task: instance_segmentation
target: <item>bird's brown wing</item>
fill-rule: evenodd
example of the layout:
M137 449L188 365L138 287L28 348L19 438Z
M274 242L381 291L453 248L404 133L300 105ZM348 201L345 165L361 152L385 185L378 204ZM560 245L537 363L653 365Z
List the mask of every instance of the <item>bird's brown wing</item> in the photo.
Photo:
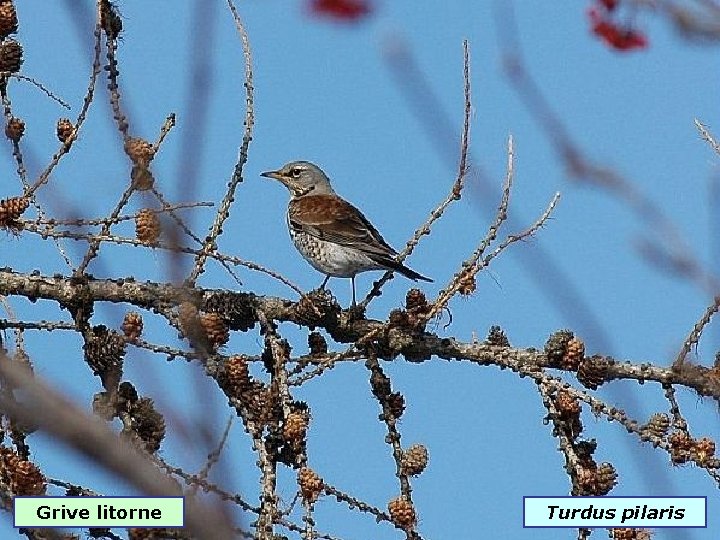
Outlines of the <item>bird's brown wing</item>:
M359 250L382 266L401 273L411 279L432 282L432 280L414 271L396 260L397 253L383 238L380 234L357 208L335 195L315 195L292 199L288 209L288 224L296 231L312 235L317 238Z
M359 210L346 201L335 195L313 195L299 198L291 201L288 210L289 223L295 230L304 232L321 239L360 250L366 253L370 256L393 257L397 254Z

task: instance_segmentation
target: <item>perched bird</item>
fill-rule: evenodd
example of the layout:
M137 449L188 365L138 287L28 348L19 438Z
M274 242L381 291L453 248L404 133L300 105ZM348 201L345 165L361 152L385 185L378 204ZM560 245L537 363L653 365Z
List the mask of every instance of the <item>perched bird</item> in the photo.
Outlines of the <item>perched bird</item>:
M287 164L277 171L262 172L261 176L276 179L286 186L291 194L287 215L287 221L291 238L301 255L317 270L327 275L320 288L325 286L330 277L352 278L353 304L355 306L355 277L357 273L374 270L389 270L396 271L411 279L432 282L432 280L412 270L396 260L397 252L387 243L376 229L360 211L335 193L326 174L315 164L305 161L295 161Z

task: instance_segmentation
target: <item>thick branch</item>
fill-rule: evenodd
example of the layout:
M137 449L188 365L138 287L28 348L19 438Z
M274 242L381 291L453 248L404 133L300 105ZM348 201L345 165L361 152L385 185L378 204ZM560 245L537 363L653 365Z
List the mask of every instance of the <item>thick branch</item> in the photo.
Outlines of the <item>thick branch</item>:
M485 343L468 343L375 320L355 317L335 305L319 311L309 320L303 301L295 302L283 298L211 289L188 289L168 284L136 281L130 278L111 280L97 279L90 276L79 279L61 276L45 276L38 273L24 274L5 268L0 270L0 295L24 297L32 301L39 299L56 301L65 307L90 302L125 303L159 312L169 305L176 305L189 299L201 306L222 297L222 304L229 310L230 328L245 331L255 326L261 314L265 319L324 328L337 343L353 343L367 341L370 333L379 358L390 360L402 354L409 361L422 362L434 356L448 360L464 360L483 365L494 365L521 373L527 373L551 366L544 352L531 348L526 349L496 346ZM625 379L682 385L693 389L699 394L720 400L720 374L714 369L688 364L673 369L646 363L618 362L608 357L609 363L606 380Z

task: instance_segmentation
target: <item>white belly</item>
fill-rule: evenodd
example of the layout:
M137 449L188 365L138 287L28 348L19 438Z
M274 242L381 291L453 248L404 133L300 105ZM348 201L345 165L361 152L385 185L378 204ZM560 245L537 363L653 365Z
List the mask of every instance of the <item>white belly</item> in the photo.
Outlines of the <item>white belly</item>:
M297 249L302 255L315 269L324 274L334 277L352 277L361 272L372 270L379 270L384 268L359 251L354 249L342 246L290 229L290 234Z

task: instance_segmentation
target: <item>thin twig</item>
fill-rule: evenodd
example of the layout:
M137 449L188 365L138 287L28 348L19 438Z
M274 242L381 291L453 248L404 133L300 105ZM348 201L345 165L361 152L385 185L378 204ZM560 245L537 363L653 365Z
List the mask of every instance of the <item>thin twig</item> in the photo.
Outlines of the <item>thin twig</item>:
M514 147L512 135L508 138L507 167L501 200L493 222L489 228L485 236L476 249L461 265L461 270L457 272L443 290L439 293L426 316L427 321L442 310L459 289L464 279L471 278L478 272L477 264L483 254L495 240L500 228L507 218L507 214L514 177Z
M203 271L207 259L217 247L217 239L222 232L222 226L230 214L230 209L233 202L237 187L242 180L243 168L248 158L248 150L252 137L254 122L254 96L252 58L248 34L236 8L231 0L226 0L234 18L235 24L241 40L245 67L245 81L244 85L246 98L246 111L244 123L244 132L237 162L232 176L228 184L225 195L219 207L215 218L205 239L187 280L187 284L194 284Z
M257 514L259 513L259 508L253 506L248 503L239 495L230 493L216 485L196 475L186 472L182 469L171 465L158 455L153 455L152 458L160 468L164 470L169 474L182 478L186 485L192 486L197 484L206 492L215 493L221 500L235 504L245 511Z
M432 224L441 217L449 205L460 199L468 169L468 157L469 139L472 110L470 76L470 62L468 41L464 39L463 44L464 57L463 64L464 90L464 114L463 125L460 143L460 158L456 178L449 193L430 214L428 218L415 232L397 258L399 262L404 261L413 251L423 236L430 234ZM358 307L365 308L374 297L380 296L382 286L394 276L393 272L387 270L378 281L374 282L373 287Z
M93 101L96 83L101 67L100 61L101 47L101 33L99 7L94 32L94 54L89 83L83 100L83 104L74 124L74 128L69 136L63 143L61 147L54 155L51 161L32 186L24 195L31 197L38 188L47 183L54 169L60 161L69 151L73 142L77 139L79 132L85 121L90 107Z
M402 464L404 454L401 444L401 437L397 424L404 405L403 400L398 411L397 401L394 405L390 400L398 398L404 400L400 393L391 393L390 381L380 365L374 350L370 349L366 365L370 373L370 384L374 395L381 406L382 412L380 419L385 423L387 431L385 441L391 447L396 470L394 475L398 478L401 496L409 503L413 505L412 490L409 476ZM408 540L416 538L414 525L404 528Z
M355 350L354 346L341 353L329 354L319 358L309 358L301 357L298 362L297 366L289 372L289 375L299 375L296 377L290 378L288 382L289 386L299 386L312 379L335 367L338 362L349 360L354 361L365 357L363 354ZM314 369L301 374L302 369L308 365L309 362L316 366Z
M104 224L99 235L95 236L91 242L82 261L73 274L77 277L84 274L89 264L98 254L102 238L108 236L110 231L111 225L115 219L119 216L121 211L127 204L136 187L131 185L126 188L117 204L111 213L108 223Z
M205 481L208 477L211 469L219 460L228 438L233 421L233 417L230 415L216 448L209 454L208 454L206 462L202 469L198 473L198 478ZM199 487L199 483L192 485L191 492L193 494L197 493Z
M553 435L558 439L559 447L565 458L565 468L573 486L582 469L579 456L577 455L573 441L568 435L567 430L560 419L561 416L557 409L553 395L557 391L555 387L550 385L547 380L541 378L536 380L542 401L549 414L548 418L552 421L554 426Z
M96 234L90 234L67 231L50 230L35 226L29 222L23 222L23 230L46 237L68 238L79 241L112 243L117 244L127 244L142 247L149 247L146 243L135 238L100 233ZM235 265L242 266L254 271L265 274L279 281L301 296L305 293L298 286L277 272L251 261L247 261L234 256L213 252L208 257ZM159 242L150 246L154 249L159 249L198 256L200 250L172 245ZM117 218L109 218L106 223L111 223Z
M169 209L169 213L172 219L179 228L199 245L203 246L203 241L196 235L192 231L185 223L179 215L171 209L169 203L164 198L161 192L154 187L153 186L152 192L163 206L163 209ZM238 284L242 284L239 278L228 264L228 262L220 259L216 259L228 272ZM215 249L213 253L217 252ZM210 256L212 259L212 254Z
M305 533L305 527L302 527L284 518L277 518L276 523L282 527L286 528L287 530L301 534ZM318 531L314 531L314 540L343 540L339 537L335 536L324 533L319 533Z
M708 325L712 318L720 309L720 296L716 296L710 306L708 306L700 319L695 325L685 340L682 348L675 360L673 364L673 368L678 368L683 365L688 354L694 345L696 346L703 332L704 328Z
M17 73L0 72L0 77L10 77L25 81L30 83L44 93L51 99L55 101L64 108L71 111L71 106L65 101L50 90L37 80L31 77Z
M0 330L10 328L18 330L41 330L45 331L68 330L74 331L76 328L75 324L71 322L61 321L23 321L0 319Z
M127 116L123 111L121 104L121 98L118 80L119 74L117 58L118 40L116 36L106 32L106 53L107 65L106 63L108 86L110 103L117 128L125 143L130 139L129 122ZM111 5L108 9L115 9Z
M48 484L63 488L70 492L83 494L82 496L94 497L99 496L103 496L100 493L82 486L74 484L59 479L49 478L47 480Z
M281 340L273 321L267 319L264 314L260 313L258 315L261 331L265 336L265 347L271 354L273 361L273 367L271 371L271 387L273 394L277 396L283 411L283 417L287 418L291 411L290 406L292 399L289 389L287 364L289 360L289 348L285 347Z
M167 117L161 129L157 140L153 146L153 154L156 154L159 150L165 138L176 124L176 117L175 113L170 113Z
M50 227L59 226L73 226L77 227L116 224L125 221L135 220L138 216L138 212L134 214L123 215L112 218L107 217L90 219L61 219L49 218L32 220L23 222L23 226L31 225L42 225ZM161 214L175 210L182 209L214 206L213 202L195 202L193 203L178 203L174 205L168 205L158 209L148 208L144 210L153 214Z
M356 508L362 512L373 515L377 521L383 521L392 522L390 516L385 512L373 506L369 505L358 499L342 491L337 488L326 483L323 483L323 490L325 494L334 497L339 502L344 502L351 508Z
M673 428L680 430L687 431L687 423L683 417L676 396L674 387L670 384L663 385L664 394L670 406L670 413L673 419Z
M517 234L509 236L490 253L482 259L482 263L477 266L477 270L487 267L491 261L503 252L509 245L519 241L524 241L529 237L534 235L537 231L543 227L550 218L556 207L561 197L560 192L556 192L543 213L536 222L532 224L529 228Z
M652 199L639 190L636 184L632 183L619 173L591 160L575 142L570 135L563 121L553 108L527 69L524 60L512 4L497 2L497 6L501 7L497 17L504 69L514 88L518 93L526 108L545 132L560 158L565 165L570 178L607 191L625 203L647 223L649 229L660 236L666 244L672 247L673 251L682 252L689 251L682 235L675 225Z

